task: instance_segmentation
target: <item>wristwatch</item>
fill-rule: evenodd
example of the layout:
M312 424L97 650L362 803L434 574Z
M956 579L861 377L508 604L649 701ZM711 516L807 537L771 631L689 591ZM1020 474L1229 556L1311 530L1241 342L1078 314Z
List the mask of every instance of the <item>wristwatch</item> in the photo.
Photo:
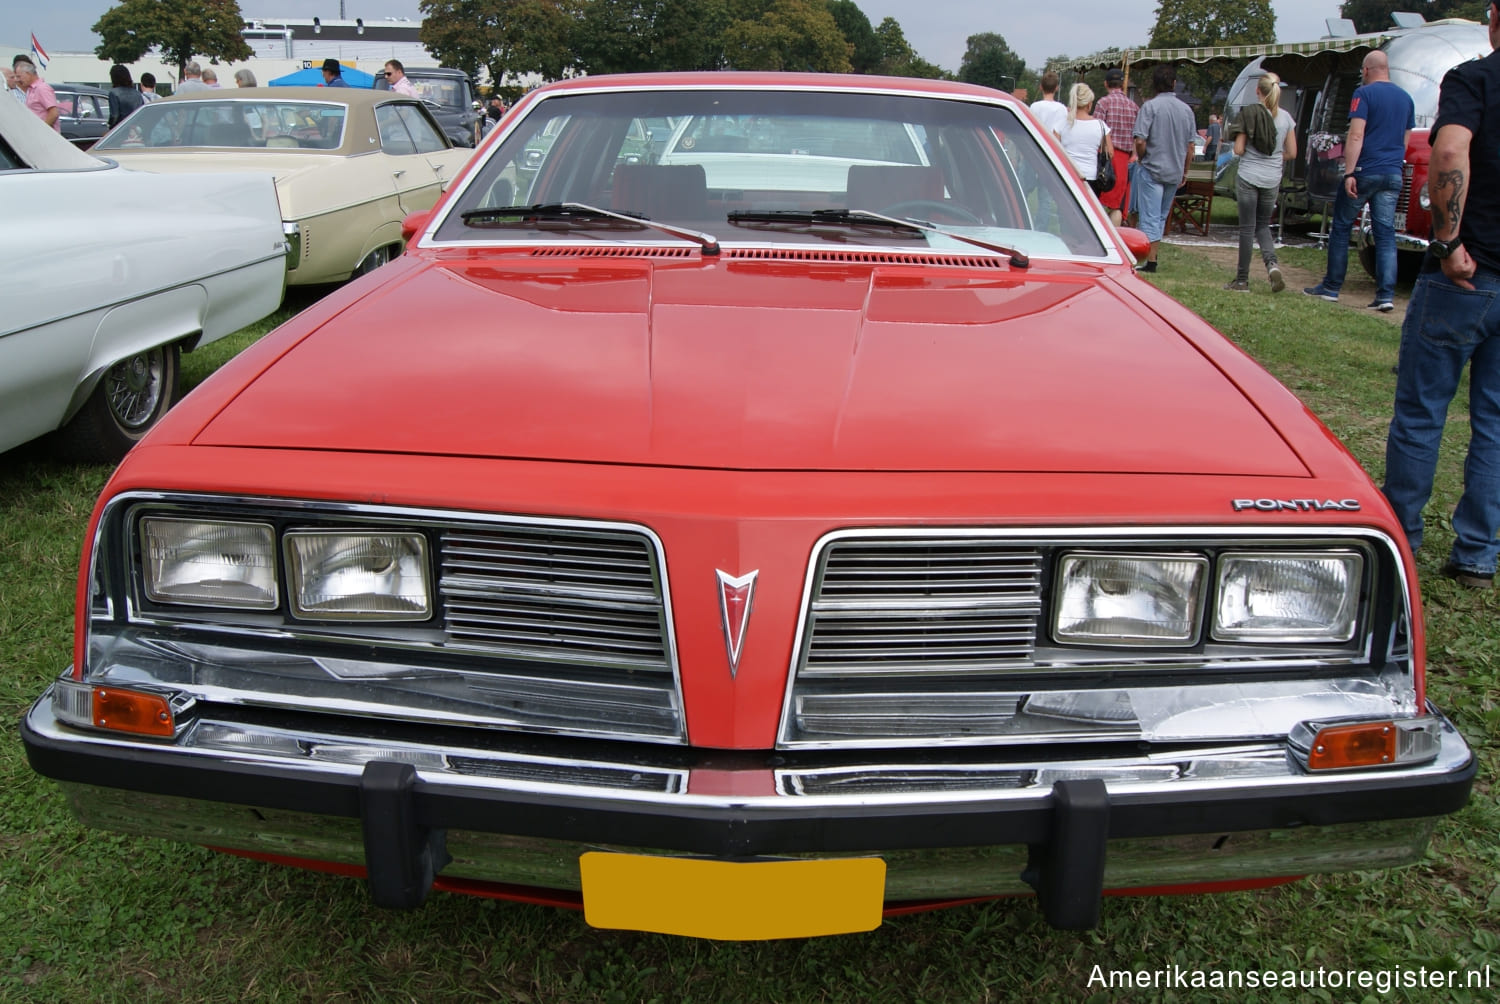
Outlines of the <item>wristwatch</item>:
M1430 241L1428 247L1433 256L1440 260L1448 258L1462 242L1461 238L1457 237L1450 240L1444 240L1434 239Z

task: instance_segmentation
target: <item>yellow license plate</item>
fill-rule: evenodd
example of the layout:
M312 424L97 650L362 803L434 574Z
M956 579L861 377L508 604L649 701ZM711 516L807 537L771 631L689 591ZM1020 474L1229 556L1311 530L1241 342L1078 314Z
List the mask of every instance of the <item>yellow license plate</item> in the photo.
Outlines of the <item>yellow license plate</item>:
M881 924L886 863L878 858L734 862L597 852L580 855L585 920L594 927L662 933L721 940L755 940L808 937L874 930Z

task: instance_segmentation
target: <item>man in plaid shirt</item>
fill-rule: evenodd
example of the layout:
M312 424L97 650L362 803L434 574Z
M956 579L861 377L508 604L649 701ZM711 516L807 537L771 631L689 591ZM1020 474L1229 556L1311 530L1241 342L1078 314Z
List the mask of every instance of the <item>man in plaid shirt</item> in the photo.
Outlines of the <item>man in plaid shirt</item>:
M1117 226L1122 223L1124 211L1129 207L1130 165L1135 159L1133 131L1139 108L1123 91L1124 74L1120 68L1110 68L1105 75L1107 94L1096 102L1094 114L1107 125L1112 146L1116 181L1114 188L1100 196L1101 203L1110 211L1111 219Z

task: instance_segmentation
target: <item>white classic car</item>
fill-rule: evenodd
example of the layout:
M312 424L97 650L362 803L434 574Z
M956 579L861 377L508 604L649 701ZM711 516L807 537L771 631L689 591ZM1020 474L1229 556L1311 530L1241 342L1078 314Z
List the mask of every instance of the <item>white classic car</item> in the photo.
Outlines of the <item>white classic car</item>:
M288 285L338 282L369 271L402 253L401 220L409 213L430 209L473 151L454 147L422 102L387 91L351 88L268 87L226 90L201 90L144 106L99 142L92 151L132 168L178 175L228 171L255 171L274 177L292 253L288 256Z
M172 178L126 170L79 151L16 101L0 101L0 235L10 251L0 278L0 451L60 429L63 451L86 460L115 461L167 411L176 395L180 352L220 338L275 311L284 293L286 246L274 187L267 177L241 174Z

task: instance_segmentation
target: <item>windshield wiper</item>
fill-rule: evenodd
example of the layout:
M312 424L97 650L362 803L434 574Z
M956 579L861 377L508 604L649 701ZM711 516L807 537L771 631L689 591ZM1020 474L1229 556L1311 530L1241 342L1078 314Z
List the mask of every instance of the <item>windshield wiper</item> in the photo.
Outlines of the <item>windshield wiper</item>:
M508 206L465 211L460 217L466 226L479 228L523 226L541 223L584 226L615 226L625 224L637 229L653 229L699 243L704 255L717 255L720 251L717 239L709 234L657 222L638 216L615 212L586 204L573 202L541 203L529 206Z
M1029 268L1029 258L1023 251L993 242L956 233L936 226L930 222L911 218L899 218L860 209L790 210L733 212L727 215L729 223L787 223L865 226L878 222L890 228L935 233L965 243L1007 255L1014 268Z
M761 210L735 211L727 214L727 221L733 225L766 225L772 228L834 226L846 228L906 231L901 236L921 237L921 228L905 221L892 218L873 218L869 214L842 209L819 209L815 210Z

